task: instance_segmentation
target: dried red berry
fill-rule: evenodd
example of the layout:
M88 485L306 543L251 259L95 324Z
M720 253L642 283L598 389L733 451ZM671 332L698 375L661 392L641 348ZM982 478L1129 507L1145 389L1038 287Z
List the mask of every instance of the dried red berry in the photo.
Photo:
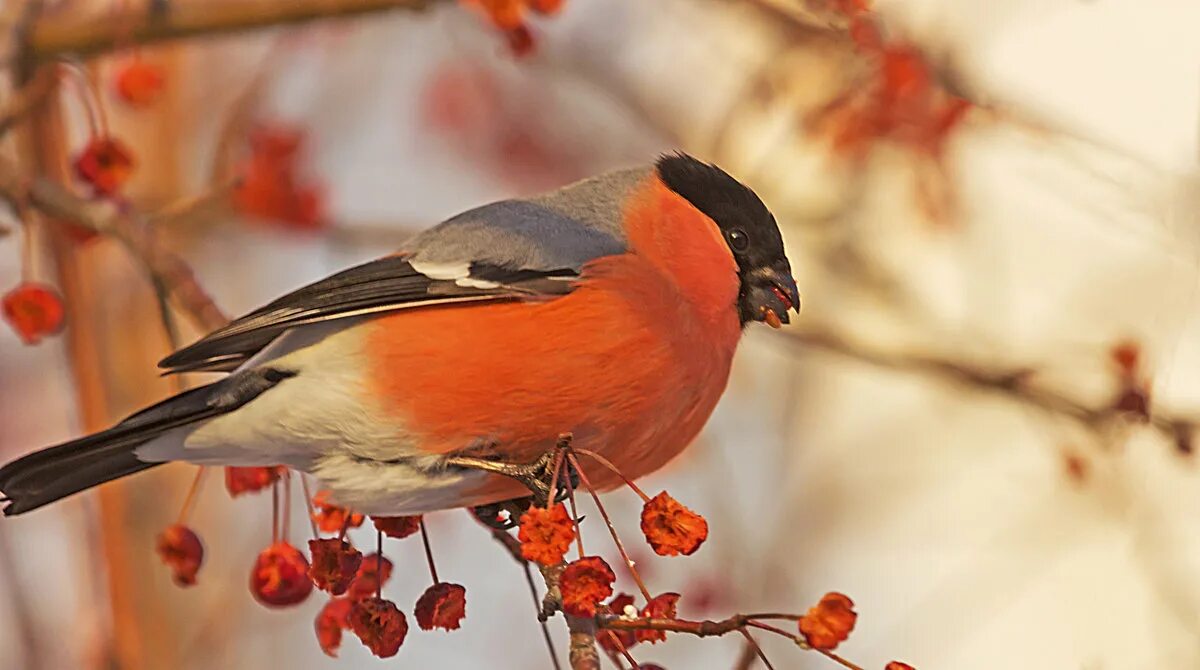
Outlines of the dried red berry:
M708 536L708 524L704 518L676 501L664 490L644 504L641 516L641 528L648 542L657 554L664 556L690 555L696 551Z
M323 490L315 494L312 500L313 508L312 517L321 531L339 533L345 528L356 528L362 525L365 518L363 514L355 513L347 508L336 505L330 501L330 491Z
M462 620L465 616L465 587L454 583L439 582L429 587L417 601L414 613L419 626L422 630L431 630L435 628L441 628L448 631L458 629Z
M329 539L313 539L308 542L313 561L307 573L315 586L334 595L340 595L345 593L356 576L363 559L362 554L347 542L336 538Z
M579 617L590 618L595 616L600 603L613 594L612 584L615 580L615 575L610 567L601 557L590 556L578 559L568 564L560 576L560 583L563 610L568 614Z
M901 662L897 661L891 661L885 666L885 670L916 670L914 667L906 663Z
M241 467L229 466L224 468L225 476L225 486L231 497L237 497L244 493L260 491L268 487L278 480L287 469L282 466L252 467Z
M281 607L295 605L305 600L314 588L308 576L309 565L303 554L293 546L285 542L277 542L260 553L251 572L250 585L251 592L260 603L273 607Z
M390 560L377 554L372 554L363 558L354 579L348 588L347 595L350 599L359 599L376 595L383 584L387 582L392 573L393 565Z
M418 515L417 516L371 517L373 524L376 529L393 538L402 539L414 534L419 531L422 517Z
M88 183L96 195L104 196L116 193L128 180L133 172L135 164L131 151L121 142L111 137L99 137L91 140L74 160L74 169L79 178Z
M174 582L181 587L196 585L196 576L203 562L203 545L194 531L182 524L174 524L163 530L157 538L156 550L164 564L171 568Z
M404 614L390 601L378 598L368 598L354 602L349 615L350 628L375 656L382 658L387 658L395 655L403 643L408 630L408 625Z
M116 74L114 81L115 90L118 96L127 103L135 107L147 107L158 99L166 84L166 70L158 65L139 58L135 58L120 67Z
M675 619L677 603L681 596L677 593L663 593L651 599L641 612L641 617ZM656 643L667 639L665 631L639 630L636 634L636 639L640 642Z
M344 598L332 598L322 609L316 618L314 623L316 635L321 649L327 656L336 657L343 635L343 630L349 627L348 617L353 604L351 600Z
M850 598L840 593L832 592L824 595L818 604L809 610L799 621L799 631L813 648L829 651L834 649L849 636L856 622L857 614L853 610L853 603Z
M36 283L23 282L3 296L2 305L4 317L25 344L36 345L45 337L58 333L63 327L65 316L65 308L61 298L54 288Z
M521 543L522 557L545 566L556 565L561 562L575 537L575 525L563 504L559 503L548 509L532 505L520 518L518 537Z
M611 653L618 653L623 649L627 650L636 645L637 639L634 631L626 630L605 630L597 634L597 641L602 648ZM619 616L624 614L626 608L634 605L634 596L621 592L605 605L597 608L604 613Z

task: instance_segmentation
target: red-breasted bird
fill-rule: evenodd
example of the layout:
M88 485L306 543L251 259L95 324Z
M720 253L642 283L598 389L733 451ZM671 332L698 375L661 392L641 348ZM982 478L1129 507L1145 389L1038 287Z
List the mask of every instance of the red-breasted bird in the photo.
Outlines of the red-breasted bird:
M602 453L633 479L656 470L682 451L702 429L727 384L732 360L744 327L758 320L778 327L800 303L775 218L754 192L715 166L678 153L662 157L652 165L608 173L538 197L497 202L462 213L415 237L402 251L310 284L230 323L160 362L166 372L221 371L229 376L165 400L103 431L27 455L0 468L6 515L20 514L102 483L171 461L240 466L284 465L313 474L340 504L368 514L399 515L494 503L528 493L516 480L489 472L488 464L529 464L552 451L560 435L570 434L574 445ZM599 467L589 478L604 489L620 482Z

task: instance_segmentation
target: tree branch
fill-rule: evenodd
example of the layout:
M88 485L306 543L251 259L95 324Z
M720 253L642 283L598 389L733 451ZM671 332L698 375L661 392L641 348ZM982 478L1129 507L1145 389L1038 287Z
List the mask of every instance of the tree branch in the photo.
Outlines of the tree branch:
M432 0L269 0L271 1L229 2L171 3L166 10L157 10L153 4L138 4L124 11L80 17L74 12L35 21L25 37L25 56L36 65L68 55L84 58L99 55L117 48L191 37L231 34L281 25L298 24L320 19L343 18L394 10L424 10Z
M211 330L226 324L229 320L198 283L191 269L182 259L159 246L134 215L123 213L110 203L93 203L76 196L61 185L46 179L27 179L21 176L15 164L0 156L0 197L16 207L26 203L52 219L63 221L93 231L114 236L143 265L154 283L165 288L183 310L202 330Z
M833 332L815 329L794 329L782 336L793 345L808 350L818 350L849 358L882 368L928 375L965 387L997 395L1047 413L1071 419L1087 429L1094 431L1129 414L1113 404L1092 407L1059 391L1032 384L1036 371L1030 368L1004 369L991 369L966 362L927 354L888 351L848 339ZM1195 417L1181 416L1148 408L1145 416L1140 417L1151 427L1175 443L1180 452L1190 453L1195 429L1199 422Z

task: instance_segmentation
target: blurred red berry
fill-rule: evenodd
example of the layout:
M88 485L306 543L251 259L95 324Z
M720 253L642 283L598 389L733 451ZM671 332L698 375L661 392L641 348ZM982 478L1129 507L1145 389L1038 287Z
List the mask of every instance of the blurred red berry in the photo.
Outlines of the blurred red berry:
M644 505L641 515L641 528L648 542L657 554L664 556L690 555L696 551L708 536L708 524L703 517L678 502L663 490Z
M504 33L506 37L509 48L512 54L517 57L524 57L533 53L536 47L536 42L532 33L528 27L524 25L519 26L508 30Z
M561 10L564 0L528 0L528 6L536 12L546 15L556 13Z
M265 489L279 479L286 470L284 466L250 467L242 467L228 466L224 468L226 489L231 497L236 497L244 493L255 492Z
M347 591L347 596L351 599L359 599L377 595L380 589L390 578L394 566L390 560L375 553L363 558L355 576Z
M310 540L309 544L312 560L308 574L315 586L334 595L344 594L356 577L363 558L362 554L347 542L336 538Z
M328 222L325 215L323 189L316 183L303 179L300 174L300 163L305 136L301 130L279 125L261 125L253 131L250 138L250 155L239 171L241 179L234 193L233 202L236 209L247 216L299 230L315 230L325 227Z
M65 319L65 307L61 298L53 287L27 282L23 282L3 296L2 305L4 317L25 344L36 345L45 337L58 333L62 329Z
M165 87L166 81L166 72L164 68L154 63L138 58L134 58L119 67L114 80L115 90L119 98L134 107L146 107L154 103L159 97Z
M641 616L648 618L659 618L674 619L677 615L677 603L681 596L677 593L663 593L653 598L641 611ZM655 643L667 640L665 631L643 630L637 630L636 637L639 642Z
M395 655L404 641L408 630L408 625L404 614L390 601L378 598L369 598L354 602L349 615L350 628L376 657L387 658Z
M1141 347L1137 342L1130 340L1126 340L1120 342L1113 347L1110 352L1110 357L1117 366L1122 375L1126 377L1135 377L1140 368Z
M615 575L607 563L597 555L578 559L568 564L560 576L560 584L563 610L568 614L579 617L590 618L595 616L601 602L613 594L612 584L615 580Z
M250 584L251 592L260 603L273 607L284 607L298 604L306 599L313 590L313 584L308 575L309 565L303 554L295 547L285 542L278 542L259 553L251 573Z
M343 631L349 627L348 617L353 604L351 600L344 598L331 598L316 617L314 626L318 642L322 650L327 656L336 657L343 637Z
M545 566L556 565L561 562L575 537L575 525L563 504L559 503L547 509L533 505L520 516L518 538L521 543L522 557Z
M452 583L440 582L429 587L417 601L414 612L419 627L424 630L439 628L449 631L458 629L465 615L466 600L465 595L465 587Z
M316 492L312 499L313 507L312 517L321 531L340 533L343 528L356 528L362 525L365 518L363 514L355 513L330 501L330 492L326 490Z
M156 550L163 563L171 569L174 582L181 587L196 585L196 576L202 564L204 551L202 543L194 531L182 524L174 524L163 530L157 537Z
M799 630L811 646L817 649L829 651L834 649L849 636L855 625L857 616L853 609L853 603L850 598L840 593L832 592L824 595L816 606L810 609L798 622Z
M503 30L508 30L514 28L522 23L525 9L523 0L464 0L464 4L475 7L483 12L494 26Z
M105 196L115 194L128 180L134 171L135 165L132 153L125 145L115 138L109 137L99 137L91 140L74 160L73 166L78 177L89 184L96 195Z
M422 517L418 516L371 517L373 524L377 530L392 538L402 539L412 535L419 531Z
M885 670L916 670L914 667L906 663L901 662L897 661L891 661L885 666Z

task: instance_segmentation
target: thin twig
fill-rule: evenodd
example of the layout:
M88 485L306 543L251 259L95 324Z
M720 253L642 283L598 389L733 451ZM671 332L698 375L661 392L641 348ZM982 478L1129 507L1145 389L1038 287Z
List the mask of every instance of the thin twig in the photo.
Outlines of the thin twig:
M525 559L521 553L520 542L506 531L485 524L473 513L473 518L488 529L493 537L523 569L533 602L545 644L551 659L554 670L562 670L561 663L549 631L548 621L542 617L543 604L538 596L535 582L532 573L532 567L529 561Z
M298 474L301 482L302 492L304 497L308 519L311 529L313 539L319 538L319 530L315 519L315 515L312 503L312 498L306 476L303 472Z
M738 629L745 639L747 643L768 670L774 670L773 666L759 644L745 627Z
M608 529L621 556L640 590L647 601L653 600L651 594L642 579L633 562L630 558L598 495L578 463L572 449L568 449L567 456L572 467L574 467L586 489L591 495Z
M207 468L199 465L182 506L177 520L177 524L185 524L193 509Z
M0 197L17 207L27 203L53 219L65 221L91 231L113 235L139 261L153 278L167 288L183 310L199 327L207 331L224 325L228 320L198 283L190 267L180 258L158 246L133 214L125 213L109 203L96 203L85 200L73 194L61 185L44 178L24 179L12 161L0 156Z
M435 564L429 538L424 521L422 516L419 521L419 526L430 573L434 584L440 583Z
M608 469L624 481L624 483L636 493L642 499L644 503L650 501L650 497L630 479L623 474L610 460L591 450L573 447L572 450L576 453L588 456L600 464Z
M1060 392L1031 383L1036 373L1030 368L1006 369L990 369L959 360L919 353L889 351L849 339L832 332L810 328L806 330L794 330L778 337L800 349L821 351L849 358L882 368L927 375L968 388L996 395L1043 412L1071 419L1088 430L1095 431L1127 415L1114 405L1093 407ZM1187 452L1199 421L1195 417L1179 416L1151 409L1145 419L1146 423L1178 446L1181 451Z
M28 117L48 96L54 88L55 78L53 68L47 68L40 71L30 83L14 92L0 111L0 136L5 133L22 120Z
M377 528L376 531L377 538L376 547L376 598L382 600L383 568L383 532Z

